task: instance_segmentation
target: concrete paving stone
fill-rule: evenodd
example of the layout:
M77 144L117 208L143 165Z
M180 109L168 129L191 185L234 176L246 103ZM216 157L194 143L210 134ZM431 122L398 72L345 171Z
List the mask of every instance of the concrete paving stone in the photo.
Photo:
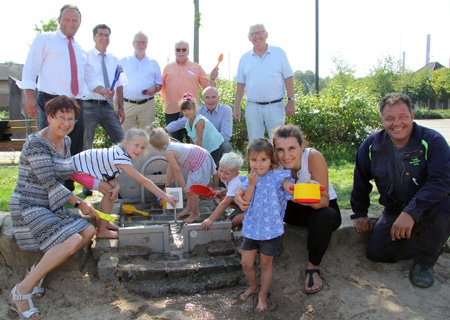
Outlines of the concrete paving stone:
M148 260L150 255L150 249L144 246L126 246L122 248L121 248L120 252L122 252L122 258L127 261L131 262L135 257L140 257L144 259L144 260Z
M159 279L164 278L166 271L166 267L165 263L161 262L156 262L143 259L141 257L137 257L130 262L120 259L117 266L117 277L123 281L137 281Z
M236 253L236 251L235 244L231 241L214 241L212 242L207 244L205 249L207 254L212 257L219 256L228 256Z
M163 279L166 275L166 267L165 263L162 262L146 261L135 269L136 280L138 281L153 280L158 280Z
M188 276L198 272L198 268L197 264L195 260L190 259L188 260L183 260L172 262L168 262L166 265L167 276L170 278L179 278Z
M97 267L100 281L103 282L107 282L117 280L117 267L119 259L118 253L114 253L116 254L109 254L107 255L105 254L101 256L97 264Z
M179 255L169 254L160 254L156 256L155 255L154 261L163 261L161 262L170 261L176 261L180 260L180 256Z
M197 268L198 272L204 275L215 273L223 271L226 271L226 267L224 261L221 259L209 258L211 259L201 259L197 261Z
M226 271L237 271L242 269L240 261L238 258L230 257L226 257L222 258L224 262L226 267Z
M112 252L117 252L118 250L118 239L94 239L92 242L91 249L93 254L94 262L98 263L99 260L102 255L111 253Z
M204 290L211 290L229 287L237 286L241 280L245 278L241 269L229 272L224 272L210 275L210 277L205 280L204 285Z

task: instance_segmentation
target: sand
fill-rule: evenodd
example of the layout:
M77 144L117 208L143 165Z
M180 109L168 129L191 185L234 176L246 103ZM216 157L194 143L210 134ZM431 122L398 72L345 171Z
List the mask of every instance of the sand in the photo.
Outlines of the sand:
M450 253L444 253L435 266L435 284L429 289L415 288L407 278L412 261L403 261L395 264L373 263L364 257L365 246L363 242L352 245L335 245L327 252L321 266L324 283L324 289L315 295L305 295L304 290L304 279L305 257L295 252L288 246L274 261L274 278L272 284L270 298L270 311L258 315L253 310L256 302L252 299L241 303L236 297L245 289L245 285L192 295L166 297L157 299L145 299L127 291L119 281L100 283L94 265L91 261L82 272L56 270L47 276L44 283L47 293L43 299L35 300L35 305L44 313L44 319L284 319L448 319L450 315ZM9 268L0 259L0 319L18 319L14 312L9 311L9 292L13 285L20 281L23 274L18 270Z

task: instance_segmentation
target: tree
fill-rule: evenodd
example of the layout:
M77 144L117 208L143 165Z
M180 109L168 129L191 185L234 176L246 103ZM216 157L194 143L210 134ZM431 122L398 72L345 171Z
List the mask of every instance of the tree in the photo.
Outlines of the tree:
M201 14L199 10L199 0L194 0L195 15L194 18L194 62L199 63L199 29L201 25L200 22L201 18Z
M450 69L446 68L439 68L441 69L434 70L432 73L431 86L434 92L435 96L438 101L442 101L446 99L449 99L450 95Z
M35 23L35 26L34 31L38 34L43 33L41 32L55 31L58 29L58 25L57 18L53 18L49 20L48 23L44 23L41 19L40 23L42 25L40 29Z
M303 84L303 94L309 94L307 93L311 92L311 88L314 86L315 80L315 75L313 71L309 70L308 70L304 72L302 71L295 71L294 75L294 79L295 79Z
M398 88L396 88L396 84L400 82L400 76L402 69L401 62L397 60L392 56L389 56L379 59L377 65L370 72L369 76L365 78L365 83L368 87L370 91L376 94L381 98L390 93L398 91Z

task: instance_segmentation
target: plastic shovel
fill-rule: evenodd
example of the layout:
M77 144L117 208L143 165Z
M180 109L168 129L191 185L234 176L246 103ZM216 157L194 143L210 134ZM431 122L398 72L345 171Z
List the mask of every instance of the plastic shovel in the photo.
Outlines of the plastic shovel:
M104 220L112 222L113 222L117 219L115 217L108 214L106 214L98 210L95 210L99 217Z
M131 215L135 212L141 214L141 215L146 217L150 214L148 212L137 210L134 206L130 205L122 205L122 209L127 215Z
M218 69L219 63L222 62L223 58L223 54L221 53L218 58L218 62L215 68L216 69Z

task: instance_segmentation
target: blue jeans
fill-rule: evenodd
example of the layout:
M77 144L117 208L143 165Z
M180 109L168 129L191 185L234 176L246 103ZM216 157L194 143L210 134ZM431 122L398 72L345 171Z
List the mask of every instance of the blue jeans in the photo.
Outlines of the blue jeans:
M264 138L264 132L266 128L267 130L270 141L272 138L272 131L277 127L285 124L285 107L283 101L276 103L272 104L262 105L250 102L247 101L245 119L246 117L247 130L249 138L249 142L256 138Z
M119 144L124 138L124 133L114 108L110 105L99 105L83 100L84 126L84 131L83 150L93 149L93 144L96 126L100 124L106 132L113 144Z

